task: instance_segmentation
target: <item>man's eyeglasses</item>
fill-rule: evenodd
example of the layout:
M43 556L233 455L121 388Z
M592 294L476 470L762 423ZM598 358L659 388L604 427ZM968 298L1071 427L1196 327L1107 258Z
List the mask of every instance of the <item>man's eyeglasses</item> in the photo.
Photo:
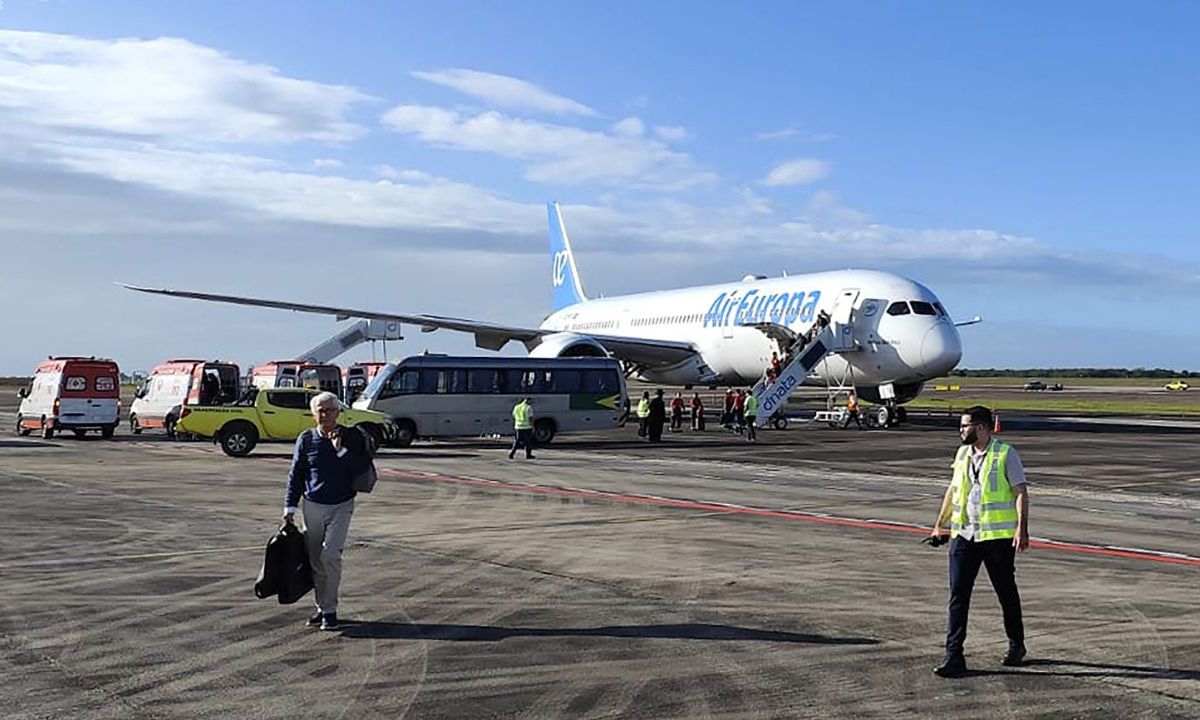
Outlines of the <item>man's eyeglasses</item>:
M339 412L339 408L325 407L320 407L316 409L316 413L321 414L335 413Z

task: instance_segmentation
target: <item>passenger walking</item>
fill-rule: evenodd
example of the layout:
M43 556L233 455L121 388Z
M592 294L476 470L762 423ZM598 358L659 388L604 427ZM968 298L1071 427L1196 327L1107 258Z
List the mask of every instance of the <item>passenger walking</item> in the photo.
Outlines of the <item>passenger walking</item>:
M323 392L311 399L310 408L318 426L300 434L296 441L286 488L283 521L290 524L302 499L306 546L313 573L316 611L306 623L324 630L335 630L340 626L337 615L343 551L354 507L354 477L366 471L372 463L365 437L361 431L337 424L341 403L333 393Z
M740 389L734 394L733 417L734 430L738 435L743 434L744 430L745 416L745 393Z
M671 427L671 432L681 432L684 412L684 402L681 392L677 392L672 399L670 407Z
M511 461L514 457L516 452L519 448L525 448L525 459L535 459L532 453L533 445L533 419L532 398L524 397L513 407L512 414L514 425L514 440L508 456Z
M777 352L772 352L770 363L770 368L773 374L776 378L782 373L782 363Z
M729 430L733 428L734 394L732 388L727 388L724 397L721 421L722 426Z
M1006 666L1020 665L1026 653L1021 605L1015 577L1015 554L1026 550L1029 544L1027 479L1016 449L992 437L993 415L986 407L974 406L962 415L959 428L961 445L954 461L952 478L931 532L931 538L941 539L941 526L948 521L952 538L949 551L949 615L945 659L933 672L941 677L959 677L967 672L964 652L971 595L980 564L984 565L1001 604L1008 648L1000 663Z
M703 403L697 391L691 400L691 409L692 431L701 431L705 430L705 411Z
M648 433L648 420L650 413L650 398L649 391L644 391L641 399L638 404L636 413L638 418L638 437L646 437Z
M663 399L663 390L658 389L654 399L649 401L648 416L648 438L650 442L660 442L662 437L662 433L666 420L666 408Z
M756 421L759 405L758 399L751 391L747 391L745 402L746 434L748 442L756 442Z

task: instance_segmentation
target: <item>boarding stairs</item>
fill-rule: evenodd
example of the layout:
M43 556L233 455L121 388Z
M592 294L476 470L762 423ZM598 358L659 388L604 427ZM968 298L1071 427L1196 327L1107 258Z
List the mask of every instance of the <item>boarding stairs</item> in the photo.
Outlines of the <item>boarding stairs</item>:
M803 384L809 373L831 353L857 352L862 349L855 339L852 318L853 303L857 296L857 290L843 292L827 321L821 317L806 334L792 335L791 344L784 353L784 358L791 358L772 382L763 378L751 389L751 393L758 398L759 404L756 426L764 426L772 422L776 415L781 413L791 392ZM783 329L776 325L775 331Z
M373 319L363 319L352 324L325 341L301 354L297 358L314 363L327 363L348 350L366 341L383 341L386 355L386 341L391 340L403 340L399 322Z

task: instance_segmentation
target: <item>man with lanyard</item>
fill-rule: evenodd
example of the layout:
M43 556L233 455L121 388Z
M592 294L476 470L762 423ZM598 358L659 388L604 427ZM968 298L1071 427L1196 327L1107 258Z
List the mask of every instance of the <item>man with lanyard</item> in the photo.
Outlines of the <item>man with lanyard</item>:
M976 405L962 415L959 428L961 444L954 463L953 477L931 532L931 539L942 542L942 525L949 521L952 538L949 553L949 617L945 659L933 672L941 677L960 677L967 672L964 651L971 594L980 565L984 565L1001 604L1009 649L1000 662L1006 666L1020 665L1026 653L1021 606L1015 578L1015 553L1026 551L1029 542L1027 482L1021 461L1014 448L992 437L993 419L991 410Z

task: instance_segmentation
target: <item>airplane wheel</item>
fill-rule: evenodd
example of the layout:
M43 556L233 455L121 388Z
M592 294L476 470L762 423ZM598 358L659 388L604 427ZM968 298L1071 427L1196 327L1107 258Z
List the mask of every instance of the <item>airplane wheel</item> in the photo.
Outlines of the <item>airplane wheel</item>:
M874 412L875 421L878 426L882 428L886 427L891 423L893 414L891 408L885 406L881 406Z

